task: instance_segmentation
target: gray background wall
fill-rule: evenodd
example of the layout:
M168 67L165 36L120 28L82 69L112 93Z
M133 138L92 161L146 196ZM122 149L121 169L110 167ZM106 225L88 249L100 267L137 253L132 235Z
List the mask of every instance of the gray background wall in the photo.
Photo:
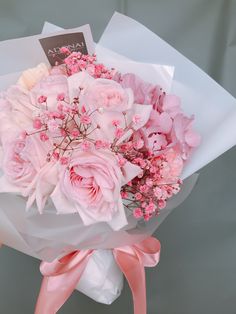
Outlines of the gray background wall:
M156 233L162 244L161 262L156 269L147 269L148 314L236 314L236 210L235 206L236 184L236 149L234 148L213 162L202 170L198 184L189 198L166 219ZM205 0L129 0L125 1L113 0L10 0L0 0L0 40L39 33L45 19L66 28L74 27L86 23L91 23L95 40L97 40L114 10L125 13L143 23L198 65L236 97L235 83L236 77L236 1ZM0 314L32 314L40 285L39 262L9 248L4 247L0 252ZM111 307L98 304L78 292L74 294L59 313L71 314L82 313L87 314L132 313L131 294L126 284L121 297Z

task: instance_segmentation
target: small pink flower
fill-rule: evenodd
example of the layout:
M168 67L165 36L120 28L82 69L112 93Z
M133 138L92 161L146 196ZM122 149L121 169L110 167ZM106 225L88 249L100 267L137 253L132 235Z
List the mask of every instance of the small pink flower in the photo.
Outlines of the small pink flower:
M60 160L61 165L67 165L69 162L69 158L67 157L61 157Z
M145 208L145 212L149 214L152 214L155 210L156 207L154 203L149 203L149 205Z
M86 67L86 71L87 71L89 75L94 76L95 74L95 65L94 64L90 64Z
M60 119L61 117L61 112L55 111L51 111L51 113L50 111L48 115L50 119L57 119L55 118Z
M96 140L95 145L95 147L96 149L107 148L109 147L109 143L105 141L100 140Z
M80 131L77 129L75 129L71 131L71 135L75 138L76 138L80 135Z
M82 116L81 114L80 121L80 122L87 125L91 123L91 117L88 115L83 114Z
M60 101L64 101L65 99L65 94L63 93L61 93L57 95L57 100Z
M41 129L42 125L42 123L40 119L37 118L33 120L33 125L34 129Z
M140 192L143 193L147 193L149 189L149 186L147 185L141 185L139 188Z
M45 132L41 132L40 135L40 140L43 142L45 142L49 140L49 138Z
M126 164L127 160L125 158L121 157L121 159L120 157L118 162L120 167L122 167Z
M155 187L153 191L155 196L159 199L161 199L162 195L162 191L161 188L157 187Z
M148 205L147 204L146 202L142 202L141 207L144 208Z
M119 139L120 138L121 138L124 133L124 130L121 128L117 128L115 131L115 137Z
M172 184L173 191L172 189L173 193L173 194L177 194L180 190L180 188L179 184L174 184L173 186Z
M142 168L145 168L146 167L146 163L145 160L144 160L141 158L135 158L134 161L136 163Z
M120 121L118 120L112 120L112 125L116 127L118 127L120 125Z
M150 137L148 137L148 146L151 150L156 151L163 149L168 145L165 135L161 134L154 134Z
M60 158L59 153L55 152L54 152L53 152L52 156L55 160L59 160L59 156Z
M143 215L143 217L145 221L149 221L151 217L152 216L146 213Z
M66 47L61 47L60 49L60 53L65 54L66 54L70 55L71 53L71 51Z
M55 132L59 129L59 125L56 120L52 119L48 121L47 125L50 132Z
M121 195L122 199L126 199L128 197L128 193L124 191L121 191Z
M141 193L137 193L134 195L136 200L138 200L138 201L142 199L142 194Z
M138 219L139 218L143 217L143 213L141 209L142 208L135 208L133 212L133 216Z
M64 129L60 129L61 136L65 137L67 134L65 130Z
M86 109L84 105L83 105L81 109L81 113L84 114L86 113Z
M40 116L41 118L41 119L46 121L51 118L50 113L50 112L46 110L42 112Z
M38 103L42 104L46 102L47 101L47 97L43 95L41 95L38 99Z
M92 145L91 144L89 141L84 140L81 145L81 147L83 151L87 151L90 150Z
M134 148L138 150L142 148L143 148L144 144L144 141L142 139L138 139L135 143L134 141Z
M155 173L157 172L157 168L153 166L151 166L150 169L150 173L154 174Z
M162 209L166 207L166 201L164 200L160 200L159 199L158 204L159 209Z

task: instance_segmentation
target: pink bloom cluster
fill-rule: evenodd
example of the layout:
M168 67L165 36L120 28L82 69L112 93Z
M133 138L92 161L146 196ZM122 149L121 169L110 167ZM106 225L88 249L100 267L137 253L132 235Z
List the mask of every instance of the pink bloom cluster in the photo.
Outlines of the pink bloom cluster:
M96 63L96 57L75 52L71 53L66 48L61 52L68 55L62 65L55 67L31 89L27 90L19 86L12 87L0 98L0 138L5 158L2 167L4 174L0 181L0 192L16 192L28 198L27 208L35 202L41 213L48 198L51 198L58 212L63 214L78 213L85 225L106 221L113 229L118 230L127 224L126 210L132 211L134 217L148 220L165 207L168 199L179 192L181 183L180 176L185 162L189 157L192 149L199 144L199 135L192 129L193 117L187 118L182 111L178 97L166 94L160 87L145 82L134 74L120 74L114 69L108 69L102 64Z
M61 52L68 55L64 60L64 64L66 65L66 68L68 75L72 75L81 71L86 70L88 74L94 77L95 78L103 78L110 79L114 76L115 72L114 69L108 69L105 65L100 63L96 63L96 55L85 55L80 52L70 52L69 49L65 48L61 48Z

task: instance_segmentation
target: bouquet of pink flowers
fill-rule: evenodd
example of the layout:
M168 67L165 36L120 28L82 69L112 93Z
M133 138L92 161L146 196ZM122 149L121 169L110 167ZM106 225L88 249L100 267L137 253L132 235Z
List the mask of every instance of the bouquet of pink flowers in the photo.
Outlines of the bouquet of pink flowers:
M50 197L58 214L78 213L85 226L105 221L116 231L127 225L127 214L132 213L136 219L142 218L147 221L158 214L166 205L166 201L180 190L181 181L180 177L184 163L189 158L191 150L199 144L199 136L192 128L193 117L187 117L181 109L180 100L177 96L169 95L159 86L148 83L132 73L121 74L115 69L107 69L103 64L97 63L95 56L83 55L79 52L71 52L63 47L62 52L68 54L62 65L48 69L44 64L23 73L16 85L9 88L1 98L0 134L4 158L2 166L3 174L0 180L0 191L9 193L13 192L27 198L26 207L29 211L35 201L39 212L43 213L45 205ZM33 83L30 77L34 78Z
M100 302L111 303L119 294L122 288L122 273L126 276L133 293L135 314L144 314L146 310L144 266L154 266L159 262L160 243L150 236L168 213L188 196L195 181L181 181L207 163L209 158L199 158L187 175L183 175L184 165L189 165L193 151L200 143L200 135L194 129L194 112L182 108L180 95L168 93L173 77L173 67L135 62L97 45L96 53L85 53L64 45L55 54L55 65L49 66L46 62L19 73L15 84L8 84L8 88L0 94L0 117L1 165L0 190L2 203L6 207L0 210L3 231L0 235L2 242L43 260L40 271L45 275L35 313L56 313L76 287ZM112 282L111 294L89 291L91 287L91 268L95 274L104 274L105 281ZM106 260L111 272L100 267L99 261ZM122 18L128 23L128 18L115 15L113 23ZM184 97L185 108L192 100ZM17 234L12 241L10 227ZM18 240L23 242L23 246L17 245ZM5 74L2 81L8 80Z

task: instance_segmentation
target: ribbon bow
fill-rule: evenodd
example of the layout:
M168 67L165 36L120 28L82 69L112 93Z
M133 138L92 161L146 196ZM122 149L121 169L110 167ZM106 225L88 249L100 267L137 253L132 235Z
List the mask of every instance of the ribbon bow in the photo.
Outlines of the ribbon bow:
M58 260L57 259L50 263L44 262L41 263L40 270L44 277L42 283L41 288L36 306L35 314L55 314L62 306L70 296L76 287L85 269L89 259L94 250L89 250L79 251L79 250L69 254ZM138 244L131 246L126 246L113 249L113 255L119 267L124 274L128 282L132 292L134 305L134 314L146 314L146 294L145 271L144 267L152 267L156 266L160 258L160 242L151 236Z

